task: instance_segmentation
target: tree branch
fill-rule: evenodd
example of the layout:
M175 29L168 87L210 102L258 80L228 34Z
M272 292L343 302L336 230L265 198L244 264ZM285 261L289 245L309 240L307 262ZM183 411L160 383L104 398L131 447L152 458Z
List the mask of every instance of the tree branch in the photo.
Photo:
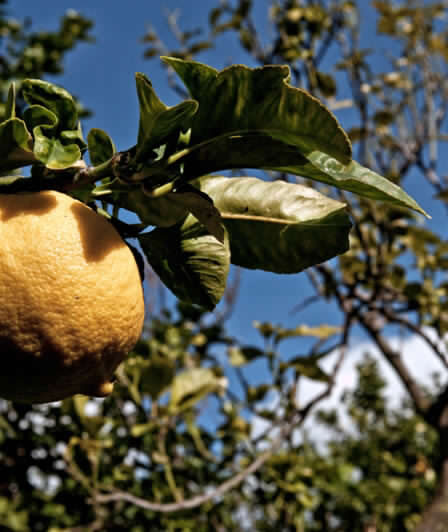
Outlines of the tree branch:
M417 410L420 414L425 415L429 407L429 401L421 388L412 376L403 361L399 353L392 349L390 345L381 334L378 326L374 323L375 317L370 314L359 314L358 317L359 322L365 329L385 357L394 369L411 397Z
M292 420L284 426L270 448L261 454L247 467L235 476L224 482L215 489L206 493L187 499L178 502L168 503L156 503L133 495L127 492L119 491L115 491L109 494L100 494L95 497L96 502L105 503L120 501L125 501L135 505L141 508L162 513L170 513L195 508L218 497L222 496L243 482L246 478L260 469L263 465L281 445L291 431L304 421L305 418L301 412L294 416Z
M382 308L381 313L389 320L394 323L399 324L407 328L415 334L422 338L426 343L434 352L444 366L444 367L448 369L448 360L446 356L435 342L428 336L423 329L405 318L396 314L396 313L391 310L387 308Z
M117 490L109 494L99 494L95 496L95 503L106 503L120 501L128 502L141 508L162 513L171 513L183 510L196 508L207 502L224 495L239 485L248 477L260 469L272 456L279 448L292 431L302 424L314 406L322 400L330 395L335 383L337 374L342 364L346 352L345 348L341 348L339 356L333 369L331 381L325 390L312 399L283 426L269 449L258 456L250 465L234 476L221 484L215 489L192 498L170 503L156 503L131 494L127 492Z

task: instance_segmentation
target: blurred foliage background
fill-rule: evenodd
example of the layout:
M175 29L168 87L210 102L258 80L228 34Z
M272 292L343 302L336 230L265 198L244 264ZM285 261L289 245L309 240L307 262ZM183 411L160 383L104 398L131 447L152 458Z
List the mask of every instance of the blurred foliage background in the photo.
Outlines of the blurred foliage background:
M260 343L252 346L226 333L226 318L235 300L236 284L227 292L227 311L211 314L183 304L169 311L149 309L145 333L118 373L114 395L103 401L78 396L60 403L30 407L0 400L0 529L11 531L93 531L98 530L163 531L250 530L387 532L448 530L448 358L445 339L448 331L448 248L446 224L423 225L417 214L349 197L353 222L350 251L335 261L312 268L307 273L316 295L300 304L304 308L317 299L336 306L341 327L312 327L302 324L290 329L270 323L257 323ZM448 178L443 169L443 149L448 138L447 9L446 2L372 2L377 14L377 35L389 42L386 70L376 68L374 42L368 50L360 45L364 21L360 16L360 1L272 0L269 13L272 35L259 35L251 0L223 0L209 14L209 27L184 29L177 17L168 17L176 45L168 46L153 27L143 37L142 53L149 59L162 54L201 59L201 54L218 45L221 34L230 34L257 64L290 64L293 84L308 89L334 111L351 108L354 123L349 132L358 161L405 187L412 185L432 196L436 210L447 213ZM34 32L29 22L10 18L5 0L0 11L0 114L3 108L9 83L29 77L43 78L63 72L65 56L81 41L93 41L94 22L70 10L54 32ZM335 386L356 329L361 328L404 385L407 396L398 409L388 402L385 383L376 358L367 353L357 369L357 385L334 410L318 408ZM421 338L442 368L429 390L409 365L405 354L391 339L396 336ZM284 356L283 343L287 338L311 338L295 356ZM300 395L302 382L310 379L320 383L319 392L305 401ZM261 384L252 380L251 364L263 362L269 377ZM308 420L327 435L327 443L316 440ZM286 174L270 173L268 179L297 180ZM167 71L173 90L185 95ZM345 194L319 187L343 200ZM263 430L253 430L262 421Z

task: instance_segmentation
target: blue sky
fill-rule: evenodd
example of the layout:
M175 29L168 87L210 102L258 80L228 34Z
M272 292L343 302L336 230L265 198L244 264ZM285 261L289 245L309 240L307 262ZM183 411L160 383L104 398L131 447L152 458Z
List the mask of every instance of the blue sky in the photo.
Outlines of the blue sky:
M175 46L175 42L169 32L165 14L170 10L179 9L181 26L189 29L206 23L208 10L217 4L217 0L202 0L196 3L189 0L166 0L162 2L124 2L113 1L95 4L86 0L46 0L41 2L11 2L9 6L10 14L20 19L31 17L34 29L56 29L60 18L69 9L73 9L94 20L95 24L92 33L97 41L93 44L81 44L67 56L64 75L55 77L53 81L63 86L82 101L85 106L94 111L93 117L83 123L85 137L91 127L101 128L108 132L119 149L126 149L135 143L138 124L138 107L133 73L140 71L148 75L160 97L166 104L171 105L178 102L178 97L168 86L166 72L157 59L147 60L143 58L144 45L140 41L148 27L153 26L163 39ZM229 323L230 332L248 343L259 338L252 328L252 320L271 321L288 326L294 326L300 323L315 325L324 322L337 324L338 316L333 307L320 304L310 307L305 314L291 314L291 310L299 302L312 293L304 273L296 275L273 275L258 271L244 271L236 309ZM202 55L200 59L218 68L233 62L250 62L248 58L230 36L219 39L217 48ZM257 24L268 40L271 33L267 21L268 0L256 0ZM364 15L371 17L362 38L367 41L371 38L375 25L367 2L362 2ZM424 208L430 211L430 197L422 197L419 191L418 198ZM349 128L350 114L338 116L344 127ZM299 344L293 342L289 348L296 353L300 352ZM442 213L432 213L440 223ZM375 45L381 53L382 44L380 39ZM418 188L411 185L408 192L417 192Z

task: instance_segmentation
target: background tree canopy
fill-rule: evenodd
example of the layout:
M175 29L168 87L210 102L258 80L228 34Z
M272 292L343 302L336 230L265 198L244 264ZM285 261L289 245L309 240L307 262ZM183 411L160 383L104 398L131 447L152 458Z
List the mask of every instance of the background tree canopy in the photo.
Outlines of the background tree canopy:
M291 83L318 97L337 114L350 113L349 135L358 161L398 184L432 198L431 211L438 223L423 223L420 215L386 204L350 197L351 250L334 260L306 271L314 295L296 303L305 318L292 326L266 322L256 324L258 340L251 343L229 334L226 318L234 303L236 284L227 289L225 305L213 314L185 304L150 312L144 336L119 371L115 394L103 401L77 396L59 403L33 407L0 401L0 527L14 531L123 530L220 530L423 531L448 530L448 416L447 359L448 305L446 218L448 195L448 178L443 169L448 107L446 5L442 2L373 2L377 34L388 57L378 64L375 42L364 48L361 37L365 24L362 2L272 1L269 9L270 33L261 32L255 1L220 1L208 14L208 25L200 28L183 27L182 18L168 17L173 37L167 45L160 37L160 28L141 29L142 51L148 59L163 55L200 60L225 39L240 47L243 60L254 65L289 64L292 74ZM5 1L1 4L0 112L6 113L8 84L28 77L52 79L63 71L65 57L80 41L93 41L94 22L70 10L55 31L35 31L28 21L12 19ZM345 362L361 331L369 338L372 351L357 368L357 387L347 393L335 409L319 409L343 375ZM428 387L411 363L406 348L409 339L420 338L441 369ZM386 360L407 393L397 409L389 403L378 361ZM307 324L306 312L314 301L327 303L332 313L331 324ZM263 175L265 179L313 184L277 166ZM345 202L348 194L314 182L314 188ZM185 98L185 89L166 71L174 91ZM314 396L300 393L309 381L317 383ZM329 444L317 440L316 434L324 433ZM254 369L264 367L262 380Z

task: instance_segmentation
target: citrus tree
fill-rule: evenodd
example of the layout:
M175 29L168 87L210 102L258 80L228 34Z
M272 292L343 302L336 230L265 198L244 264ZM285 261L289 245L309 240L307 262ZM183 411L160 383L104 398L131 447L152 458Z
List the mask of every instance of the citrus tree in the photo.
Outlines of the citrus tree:
M146 333L117 373L115 392L104 402L93 402L82 396L66 399L63 403L39 406L3 402L1 406L1 476L0 523L12 530L110 529L151 530L201 529L253 529L252 500L271 500L292 529L303 529L315 502L310 494L314 473L300 457L294 465L294 432L318 401L331 392L355 320L374 318L374 338L379 339L377 308L368 298L371 292L389 301L391 276L398 274L388 261L375 275L361 269L398 252L387 239L399 246L418 233L415 215L402 207L424 212L397 184L403 172L392 175L385 166L386 178L353 160L351 141L329 108L310 93L318 91L321 98L328 96L331 79L313 69L313 52L305 59L307 92L297 84L302 58L286 56L298 43L280 47L269 56L259 56L261 67L232 66L221 71L193 60L191 54L205 45L163 58L182 81L189 95L175 107L164 106L144 74L135 76L141 116L136 144L118 152L111 138L100 129L91 129L84 141L77 104L66 90L40 79L46 70L7 88L0 132L2 143L2 194L31 195L47 190L57 191L89 206L113 225L123 239L132 239L162 281L182 301L175 314L165 314L147 324ZM226 334L223 324L198 308L211 310L223 296L230 264L280 273L296 273L347 252L350 221L344 190L366 199L348 201L355 222L350 259L337 270L316 266L315 286L319 293L337 300L347 316L339 339L340 328L299 326L293 329L258 324L264 347L247 346ZM336 37L356 32L350 19L355 7L344 2L334 12L313 8L303 15L298 4L286 2L274 14L280 37L304 27L315 46ZM237 29L249 49L250 1L234 7L227 5L213 13L211 23L217 32ZM303 176L308 182L217 176L215 172L255 167L278 175ZM294 336L311 336L317 340L309 353L286 360L281 357L281 342ZM324 391L305 404L297 402L298 383L305 377L325 383ZM242 368L257 360L266 360L272 380L261 383L251 382ZM250 424L254 413L270 422L262 436L252 437ZM319 361L336 349L341 353L331 373L323 372ZM203 407L211 404L216 413L215 431L203 420ZM278 392L279 407L276 411L262 407L271 389ZM321 183L341 193L329 198L310 184ZM130 225L121 212L135 212L139 221ZM365 123L358 138L365 147L369 131ZM358 62L346 59L348 72L357 72ZM230 372L240 383L238 392L229 383ZM397 154L385 143L385 157ZM92 293L91 308L102 308ZM20 387L20 367L12 374ZM17 173L20 168L31 168L29 175ZM152 33L146 40L160 45ZM229 15L227 23L219 26L221 17ZM107 317L101 325L107 335ZM397 371L402 367L392 355ZM269 486L275 477L274 492Z
M239 41L242 52L261 65L288 62L294 82L323 99L339 114L348 108L357 118L348 131L360 161L379 171L395 183L419 182L420 191L433 196L439 212L446 213L447 181L443 169L443 146L446 139L447 86L446 81L447 62L446 27L443 22L447 12L444 2L392 2L374 1L371 8L360 2L321 2L290 0L272 2L269 15L273 30L272 39L258 31L254 18L254 3L248 0L222 2L210 12L209 27L187 32L176 26L174 33L179 42L170 47L161 41L153 29L146 34L148 58L158 51L190 59L202 51L219 45L220 35L230 33ZM446 228L443 223L432 230L415 224L411 217L369 202L350 202L351 214L355 222L350 251L341 257L337 264L319 265L307 273L317 295L304 304L323 298L338 305L345 341L356 332L359 325L397 374L408 394L414 409L436 432L438 439L438 452L431 462L437 477L435 497L416 527L418 531L443 530L447 524L446 503L448 496L446 425L447 390L443 387L428 391L419 377L418 370L407 362L406 353L396 348L392 337L398 332L406 337L415 335L423 341L439 365L443 383L447 369L446 337L448 329L446 269ZM382 50L363 46L363 34L371 25L371 20L376 20L376 38L382 38ZM401 523L396 530L416 525ZM275 176L290 179L281 171ZM172 80L174 88L179 91L180 87Z

